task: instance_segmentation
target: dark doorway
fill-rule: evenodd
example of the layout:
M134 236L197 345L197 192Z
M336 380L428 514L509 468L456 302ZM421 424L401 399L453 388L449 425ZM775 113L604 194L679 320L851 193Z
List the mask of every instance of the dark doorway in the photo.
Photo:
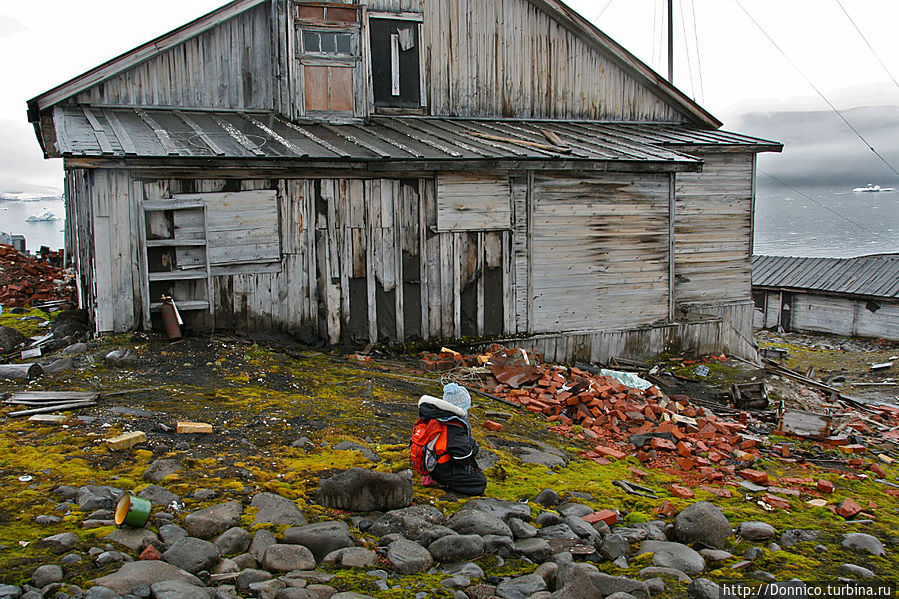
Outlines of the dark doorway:
M793 294L788 292L782 292L781 305L781 314L780 323L781 327L784 332L790 332L792 320L791 316L792 312L792 304Z

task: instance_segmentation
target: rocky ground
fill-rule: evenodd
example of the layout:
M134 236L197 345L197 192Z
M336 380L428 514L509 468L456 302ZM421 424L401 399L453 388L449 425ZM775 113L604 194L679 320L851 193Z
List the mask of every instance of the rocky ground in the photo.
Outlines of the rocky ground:
M895 444L881 430L894 425L887 412L860 414L878 423L867 435L857 431L859 453L779 433L756 413L741 420L720 401L733 383L767 379L774 401L841 413L828 394L773 378L758 368L724 358L690 361L669 356L654 370L662 391L591 399L609 420L605 424L552 418L553 404L547 396L530 406L476 370L422 371L419 358L374 353L370 358L309 349L284 340L217 336L170 343L160 336L142 333L91 340L71 312L50 326L41 326L46 313L30 310L2 322L29 335L60 331L39 359L46 373L30 381L0 381L0 391L98 391L96 405L37 420L9 416L22 405L4 405L0 438L0 597L109 598L293 597L466 598L720 597L720 585L852 580L899 582L899 508ZM421 485L408 469L408 441L420 394L436 394L451 376L498 397L475 395L471 418L488 481L487 497L468 499ZM854 382L881 382L899 373L898 368L869 370L899 352L896 345L852 340L764 335L760 344L787 348L787 366L849 389ZM115 527L112 510L125 492L150 500L154 507L144 528ZM694 465L684 471L679 451L652 439L661 428L683 436ZM851 387L866 399L889 400L896 387ZM553 383L548 376L520 388L545 397ZM208 424L206 433L178 432L184 422ZM639 429L649 436L640 447L629 434ZM575 379L576 371L547 367L547 371ZM675 431L669 422L673 413L702 423L679 420ZM643 408L639 423L631 403Z

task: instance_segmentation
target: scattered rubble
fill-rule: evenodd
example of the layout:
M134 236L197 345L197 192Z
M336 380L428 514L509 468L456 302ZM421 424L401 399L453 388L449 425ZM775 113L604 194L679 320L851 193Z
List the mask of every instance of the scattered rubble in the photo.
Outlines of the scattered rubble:
M74 275L69 271L53 266L46 261L17 251L13 246L0 244L0 305L7 307L23 307L44 302L63 301L74 304L75 298Z

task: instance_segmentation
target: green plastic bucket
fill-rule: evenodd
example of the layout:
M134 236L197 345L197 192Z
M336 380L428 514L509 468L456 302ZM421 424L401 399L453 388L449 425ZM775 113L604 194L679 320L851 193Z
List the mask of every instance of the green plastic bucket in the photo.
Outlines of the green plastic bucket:
M119 526L124 525L137 528L143 527L149 519L152 505L149 500L128 494L125 494L118 502L115 512L115 523Z

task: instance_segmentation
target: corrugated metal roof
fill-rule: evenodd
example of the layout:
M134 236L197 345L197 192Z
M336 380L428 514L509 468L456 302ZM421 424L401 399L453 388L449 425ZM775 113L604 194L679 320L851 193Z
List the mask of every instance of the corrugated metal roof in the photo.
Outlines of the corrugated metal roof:
M809 258L757 255L752 257L752 285L759 287L812 290L872 297L899 298L899 254L881 254L846 259L830 258Z
M424 117L373 117L364 123L329 124L318 122L292 122L275 113L257 113L160 109L104 108L79 105L57 106L54 112L58 155L70 157L195 157L296 159L332 161L474 161L484 160L571 161L624 161L640 163L667 163L699 166L699 159L677 151L676 145L745 146L748 151L771 142L723 132L687 127L616 124L573 121L501 120Z

